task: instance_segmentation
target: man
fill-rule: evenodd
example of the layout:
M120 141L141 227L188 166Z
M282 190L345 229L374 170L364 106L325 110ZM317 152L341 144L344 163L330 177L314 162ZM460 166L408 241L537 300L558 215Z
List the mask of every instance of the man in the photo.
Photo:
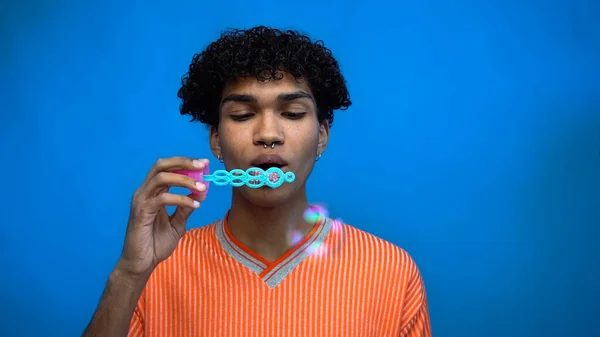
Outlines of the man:
M305 211L311 207L307 201L305 184L316 162L326 149L335 110L345 109L352 103L338 65L328 49L297 32L262 27L228 31L193 59L178 95L182 100L181 113L208 125L212 152L228 169L275 166L295 173L296 180L276 188L233 187L231 208L223 218L206 226L186 231L186 220L206 197L206 186L174 171L183 169L202 170L209 160L177 157L159 160L149 172L145 181L134 195L122 256L110 276L101 301L83 336L432 336L423 281L415 263L404 250L372 235L322 215L316 220L305 217ZM194 192L186 196L169 193L169 187L185 187ZM165 206L178 206L170 217Z

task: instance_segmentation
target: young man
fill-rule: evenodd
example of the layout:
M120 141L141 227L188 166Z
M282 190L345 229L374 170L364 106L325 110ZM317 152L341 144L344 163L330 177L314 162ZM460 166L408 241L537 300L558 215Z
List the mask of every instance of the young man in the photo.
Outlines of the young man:
M322 216L313 221L304 216L308 207L305 185L315 163L326 150L334 111L350 107L349 94L337 63L328 49L297 32L257 27L252 29L228 31L194 58L178 95L182 100L181 113L210 126L211 151L228 169L275 166L295 173L296 181L274 188L233 187L231 208L223 218L207 226L186 231L186 220L206 197L206 187L192 178L172 172L181 169L200 170L209 160L175 157L158 161L134 196L122 256L110 276L98 308L83 336L391 336L432 336L424 284L416 264L404 250L365 232ZM185 187L197 192L187 196L168 193L172 186ZM170 217L164 207L178 206Z

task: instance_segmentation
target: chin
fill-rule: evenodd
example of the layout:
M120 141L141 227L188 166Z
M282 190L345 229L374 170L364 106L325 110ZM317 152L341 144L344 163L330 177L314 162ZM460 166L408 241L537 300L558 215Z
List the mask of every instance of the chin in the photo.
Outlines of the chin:
M247 187L240 189L240 194L253 205L266 208L279 206L290 202L298 191L289 186L273 189L269 187L263 187L255 189L249 188Z

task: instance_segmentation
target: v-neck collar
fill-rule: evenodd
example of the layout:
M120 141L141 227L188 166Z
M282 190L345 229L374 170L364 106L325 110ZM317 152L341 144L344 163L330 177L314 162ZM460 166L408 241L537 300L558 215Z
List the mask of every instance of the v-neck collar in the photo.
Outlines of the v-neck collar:
M262 278L263 282L272 289L281 283L285 278L289 274L316 250L321 246L331 230L332 222L330 218L323 218L313 227L309 233L284 254L274 262L270 262L252 251L236 239L230 231L227 224L228 212L225 217L217 222L216 227L216 232L217 238L224 249L230 256Z

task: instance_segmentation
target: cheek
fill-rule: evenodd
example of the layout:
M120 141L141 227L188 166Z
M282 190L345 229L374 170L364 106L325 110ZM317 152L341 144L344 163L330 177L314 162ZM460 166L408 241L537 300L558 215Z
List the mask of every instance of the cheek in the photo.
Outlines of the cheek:
M306 160L312 156L315 156L317 150L319 138L319 134L317 130L310 132L312 131L303 130L294 135L293 140L293 147L296 151L295 152L305 160ZM292 138L291 136L287 139Z
M246 149L248 144L252 138L243 130L230 126L224 126L220 133L220 144L225 153L231 154L238 155Z

